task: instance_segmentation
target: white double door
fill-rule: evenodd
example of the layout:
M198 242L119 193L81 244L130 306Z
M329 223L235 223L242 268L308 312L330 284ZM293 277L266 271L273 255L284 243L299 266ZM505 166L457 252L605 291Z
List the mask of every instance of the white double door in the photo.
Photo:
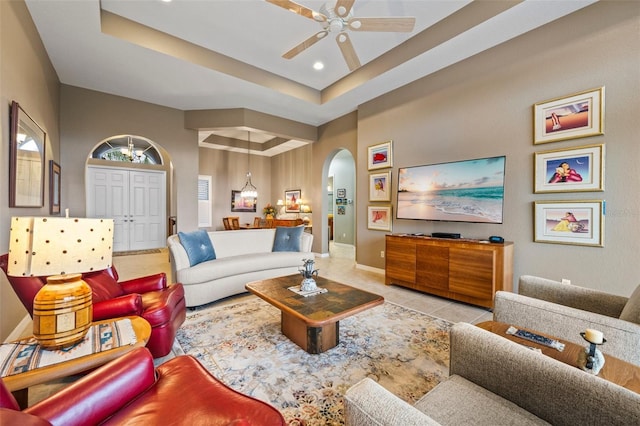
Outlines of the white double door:
M114 220L114 242L113 251L141 250L164 247L166 243L166 175L164 171L127 169L89 166L87 170L87 217L100 218L110 218Z

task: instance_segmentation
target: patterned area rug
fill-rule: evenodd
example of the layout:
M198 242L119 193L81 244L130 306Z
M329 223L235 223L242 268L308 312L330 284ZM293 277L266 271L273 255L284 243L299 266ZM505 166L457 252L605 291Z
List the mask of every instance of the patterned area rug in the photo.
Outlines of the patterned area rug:
M344 425L343 395L349 387L365 377L371 377L387 389L409 403L413 403L447 376L449 357L449 331L451 323L388 302L341 321L339 345L322 354L310 355L280 333L280 311L258 298L222 307L205 307L187 313L187 319L177 334L177 339L185 353L195 356L211 373L236 390L270 403L281 411L290 425Z

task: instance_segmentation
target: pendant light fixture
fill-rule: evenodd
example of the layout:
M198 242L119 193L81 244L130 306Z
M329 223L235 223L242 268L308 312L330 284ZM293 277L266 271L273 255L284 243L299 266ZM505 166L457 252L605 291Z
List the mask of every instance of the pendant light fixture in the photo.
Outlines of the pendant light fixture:
M251 181L250 162L250 131L248 131L248 170L246 176L246 182L244 186L241 191L241 197L246 198L257 198L257 188L253 185Z

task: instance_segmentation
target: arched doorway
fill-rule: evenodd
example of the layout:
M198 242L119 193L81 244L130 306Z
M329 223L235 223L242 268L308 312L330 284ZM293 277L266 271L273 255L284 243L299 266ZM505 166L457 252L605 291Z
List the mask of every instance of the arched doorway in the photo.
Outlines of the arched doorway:
M153 142L143 137L130 135L119 135L105 139L96 145L87 161L85 185L86 197L86 217L106 217L114 220L114 243L113 250L117 252L158 248L166 246L168 200L167 176L169 169L160 151Z
M330 256L355 259L356 223L355 201L356 197L356 178L355 161L351 152L345 149L337 150L328 160L326 203L328 211L327 217L329 230L328 235L328 248Z

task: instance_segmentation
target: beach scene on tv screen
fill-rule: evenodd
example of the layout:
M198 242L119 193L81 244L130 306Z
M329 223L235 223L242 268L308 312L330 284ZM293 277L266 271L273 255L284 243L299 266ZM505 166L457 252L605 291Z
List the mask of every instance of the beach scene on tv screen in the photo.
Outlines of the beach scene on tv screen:
M446 221L496 223L502 223L503 213L505 157L494 157L420 166L400 168L398 180L398 197L397 218Z

